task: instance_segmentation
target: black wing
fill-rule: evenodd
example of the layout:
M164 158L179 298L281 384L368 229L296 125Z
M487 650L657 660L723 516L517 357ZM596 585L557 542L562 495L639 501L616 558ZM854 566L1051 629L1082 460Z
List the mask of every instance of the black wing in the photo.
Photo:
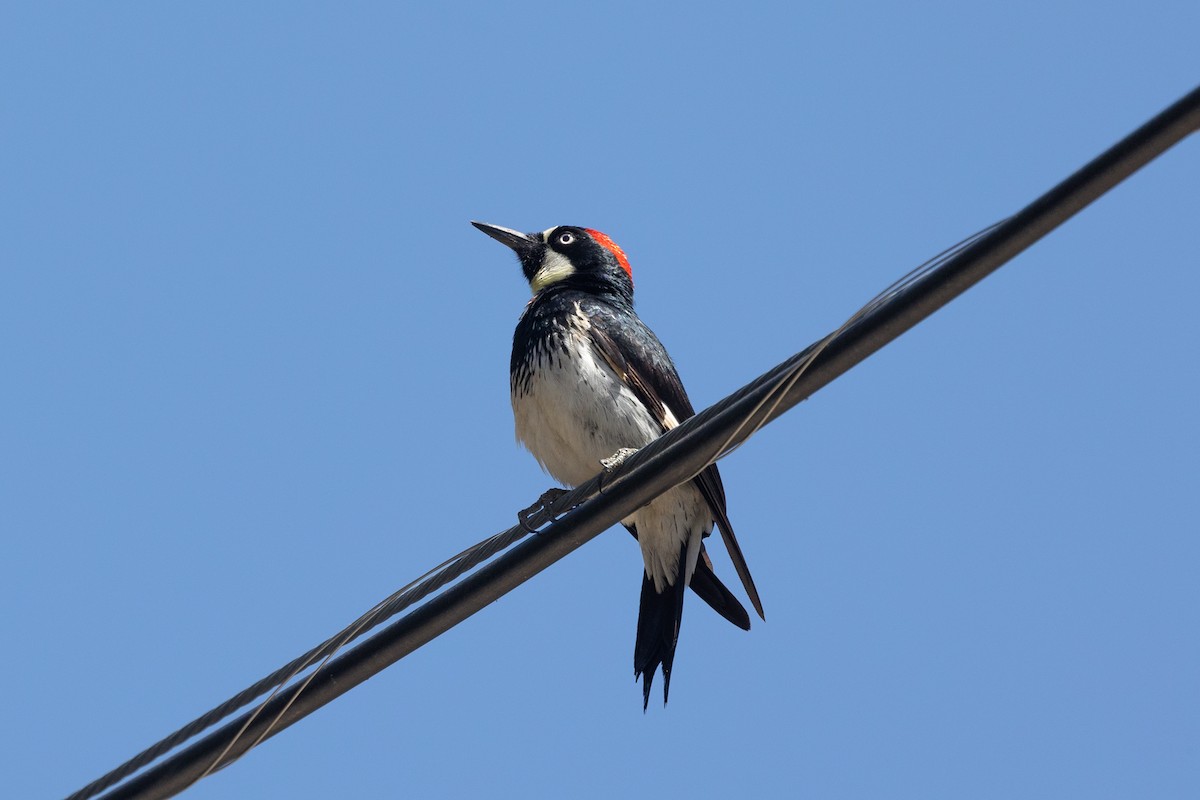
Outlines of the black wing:
M605 305L595 303L584 309L591 323L588 333L595 349L659 422L665 432L695 413L673 364L657 337L635 317L636 325L629 322L625 314L620 321ZM710 509L736 571L757 613L765 620L760 598L727 514L725 493L718 469L713 463L693 479Z

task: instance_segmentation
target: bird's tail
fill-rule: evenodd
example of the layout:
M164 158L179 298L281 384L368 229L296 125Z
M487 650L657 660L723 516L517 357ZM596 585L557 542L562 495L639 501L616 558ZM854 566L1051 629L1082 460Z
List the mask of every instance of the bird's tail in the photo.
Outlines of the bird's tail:
M665 587L662 593L657 592L653 580L644 572L641 596L634 659L635 679L640 677L643 681L644 711L647 707L654 675L660 665L663 675L664 706L667 702L672 665L678 639L686 581L681 573L677 578L674 585ZM685 542L678 562L681 566L685 564L686 546Z
M735 596L715 575L710 558L702 544L700 554L690 582L690 587L700 598L727 620L743 630L750 630L750 619L746 610Z

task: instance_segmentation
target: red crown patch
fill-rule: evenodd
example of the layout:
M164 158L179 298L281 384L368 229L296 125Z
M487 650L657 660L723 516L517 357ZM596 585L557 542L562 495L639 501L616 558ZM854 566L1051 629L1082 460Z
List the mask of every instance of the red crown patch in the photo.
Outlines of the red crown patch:
M591 229L585 229L588 234L599 244L613 254L618 261L620 265L633 283L631 267L627 257L622 249L607 235L599 231Z

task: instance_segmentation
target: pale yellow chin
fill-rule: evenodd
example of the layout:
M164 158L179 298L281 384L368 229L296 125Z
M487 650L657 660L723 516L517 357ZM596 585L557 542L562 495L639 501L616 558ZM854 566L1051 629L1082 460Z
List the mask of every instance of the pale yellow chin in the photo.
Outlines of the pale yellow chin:
M542 290L551 285L567 278L574 274L576 270L567 258L551 250L548 256L541 267L530 282L532 292L535 296Z

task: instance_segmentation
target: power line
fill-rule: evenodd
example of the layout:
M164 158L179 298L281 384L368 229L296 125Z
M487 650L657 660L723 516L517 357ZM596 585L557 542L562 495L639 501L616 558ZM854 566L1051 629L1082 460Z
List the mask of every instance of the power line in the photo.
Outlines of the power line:
M375 607L353 625L71 796L71 800L86 800L115 785L103 798L162 798L176 794L210 772L230 764L249 749L392 664L533 576L666 490L685 481L757 431L949 302L1200 126L1200 86L1019 212L901 280L835 331L634 454L610 473L604 473L536 510L527 520L465 551ZM548 522L548 526L376 634L329 661L336 652L394 614L440 588ZM116 787L127 777L274 688L275 692L263 704ZM322 659L323 663L300 682L280 688Z
M324 661L383 622L449 584L476 566L553 519L554 515L574 507L588 498L582 487L575 492L567 493L551 507L535 504L520 515L521 525L495 535L447 560L385 599L339 633L255 683L70 796L67 800L84 800L95 796L207 729L268 692L274 693L319 662ZM840 328L807 350L808 356L794 374L799 375L823 345L837 336L847 325L885 301L904 285L919 278L995 227L991 226L932 259L887 289ZM259 708L246 722L261 713Z

